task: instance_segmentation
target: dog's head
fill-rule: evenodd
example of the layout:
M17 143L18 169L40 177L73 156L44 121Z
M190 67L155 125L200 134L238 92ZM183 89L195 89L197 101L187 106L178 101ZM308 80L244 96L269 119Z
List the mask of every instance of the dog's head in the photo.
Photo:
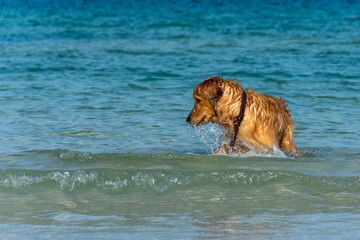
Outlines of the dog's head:
M219 121L215 107L216 106L216 102L220 99L223 94L222 87L222 82L221 84L222 79L217 77L213 77L206 80L197 86L194 90L193 99L194 97L194 106L192 110L186 120L189 123L193 126L197 126L206 124L209 122L218 123Z

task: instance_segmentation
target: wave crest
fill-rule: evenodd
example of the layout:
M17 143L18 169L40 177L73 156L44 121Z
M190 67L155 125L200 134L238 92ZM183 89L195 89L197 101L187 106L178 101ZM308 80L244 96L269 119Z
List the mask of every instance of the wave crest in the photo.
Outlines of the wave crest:
M58 190L65 191L76 191L80 189L98 189L113 192L136 191L145 191L164 192L172 190L215 187L254 187L259 188L273 186L284 186L305 187L309 189L340 191L360 191L360 177L329 177L308 175L287 171L267 171L245 170L194 171L184 170L164 170L154 169L150 170L130 169L94 169L86 171L55 171L47 172L41 171L17 170L9 170L0 172L0 188L11 188L15 190L19 190L31 188L54 188L54 185Z

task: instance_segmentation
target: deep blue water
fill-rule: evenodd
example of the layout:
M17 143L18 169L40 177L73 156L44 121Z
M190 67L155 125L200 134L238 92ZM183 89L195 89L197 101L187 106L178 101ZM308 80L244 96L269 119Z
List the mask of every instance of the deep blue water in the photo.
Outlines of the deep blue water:
M0 2L0 220L0 237L6 239L64 239L194 239L198 238L263 239L354 239L360 235L360 71L360 3L356 1L133 1L128 2L92 0L83 1L17 0ZM295 140L301 152L297 157L288 157L280 152L265 156L252 153L241 156L216 156L212 154L221 133L217 126L208 126L198 132L184 122L193 105L192 89L210 75L237 80L246 88L253 88L258 92L285 98L294 120Z

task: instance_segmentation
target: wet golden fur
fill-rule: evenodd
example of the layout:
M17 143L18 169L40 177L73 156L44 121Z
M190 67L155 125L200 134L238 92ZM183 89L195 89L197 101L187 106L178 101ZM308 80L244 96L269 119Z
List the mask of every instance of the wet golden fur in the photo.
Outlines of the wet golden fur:
M242 87L234 81L225 80L219 77L212 77L199 84L194 90L194 106L187 119L190 124L194 126L204 125L211 121L212 122L222 125L226 131L223 142L217 152L234 150L242 153L251 147L262 152L269 152L273 147L286 149L293 152L297 151L296 145L293 136L293 123L291 116L283 99L267 95L257 93L251 89L247 91L247 101L245 111L245 116L238 131L236 145L232 150L228 145L234 130L234 119L239 115L242 97Z

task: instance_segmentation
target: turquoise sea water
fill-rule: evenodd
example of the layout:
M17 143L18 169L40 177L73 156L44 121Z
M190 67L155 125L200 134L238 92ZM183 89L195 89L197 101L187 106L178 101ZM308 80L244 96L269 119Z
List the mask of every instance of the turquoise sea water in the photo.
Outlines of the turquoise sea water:
M92 0L83 1L17 0L0 2L0 239L314 239L355 239L360 237L360 5L357 1L133 1L128 2ZM194 87L211 75L238 80L246 88L253 88L259 92L285 98L293 116L295 127L295 140L300 150L298 157L288 157L280 152L262 157L253 153L241 156L217 156L212 154L221 133L215 125L197 131L186 124L185 120L193 105L192 92Z

